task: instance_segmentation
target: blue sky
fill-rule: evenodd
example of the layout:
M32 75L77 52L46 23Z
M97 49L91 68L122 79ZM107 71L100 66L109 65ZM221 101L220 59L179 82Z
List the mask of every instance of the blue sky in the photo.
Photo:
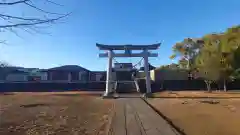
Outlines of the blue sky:
M99 50L95 46L96 42L106 44L150 44L158 42L162 42L162 46L156 52L160 53L158 58L150 58L150 63L156 66L176 62L168 59L172 52L172 47L175 43L180 41L187 37L200 37L208 33L224 31L225 29L234 25L240 24L240 0L66 0L58 0L64 7L52 5L44 5L40 3L35 3L46 10L66 13L73 12L69 17L50 27L41 29L41 31L51 33L49 34L31 34L18 30L19 37L10 32L0 32L0 38L8 41L8 45L0 44L0 60L10 63L12 65L29 67L48 68L63 65L80 65L91 70L105 70L107 59L98 57ZM39 15L39 13L35 12L28 8L19 6L20 7L9 7L3 10L8 13L30 15ZM135 59L126 58L128 59L116 59L121 62L136 62L141 58ZM1 19L0 23L4 23Z

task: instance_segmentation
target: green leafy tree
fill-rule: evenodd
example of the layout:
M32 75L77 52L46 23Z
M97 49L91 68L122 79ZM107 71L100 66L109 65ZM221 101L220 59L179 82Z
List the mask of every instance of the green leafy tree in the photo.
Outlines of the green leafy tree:
M233 58L233 64L232 62L234 69L234 70L231 75L232 76L230 76L232 80L236 80L240 79L240 47L239 47L235 50Z
M236 69L240 68L240 47L239 47L234 51L233 62L233 67Z
M235 70L234 71L231 75L232 76L230 76L232 80L239 80L240 78L240 68L239 68Z
M217 82L220 78L220 74L221 68L219 57L220 56L217 49L217 45L212 42L211 39L212 38L205 37L204 40L204 46L201 50L199 54L195 60L195 65L199 73L200 77L204 79L207 87L207 89L210 93L211 91L211 85L213 82Z
M223 34L215 34L210 36L210 42L213 42L210 44L215 44L215 53L219 56L217 57L219 58L215 59L217 63L218 61L219 67L219 75L220 77L218 81L223 82L224 91L227 91L226 81L228 81L230 80L230 76L233 70L232 65L233 55L233 47L230 43L228 39L226 34L225 33Z
M197 39L187 38L182 41L183 42L177 43L173 46L173 55L169 57L172 59L176 59L174 58L180 57L180 59L179 63L180 67L191 70L194 68L194 60L198 54L199 51L203 44L203 43L201 39Z
M237 62L239 59L239 49L238 49L240 45L240 26L235 26L237 27L234 27L227 29L227 31L217 36L217 38L219 42L219 49L221 60L221 79L223 82L224 87L224 91L227 91L226 80L232 80L232 74L237 74L238 72L238 65L233 63L239 63Z
M240 46L240 25L227 29L226 33L225 31L225 36L228 43L234 51L235 50Z
M179 60L179 67L182 69L188 69L188 61L185 59L183 58Z
M204 47L199 51L201 52L199 58L201 58L204 62L205 60L205 67L201 69L207 71L204 73L207 73L204 77L208 77L208 72L209 68L211 68L215 70L210 73L215 75L211 75L209 76L214 76L214 81L223 82L224 91L227 91L227 87L226 82L232 79L233 77L232 73L235 72L234 74L239 73L234 71L238 68L236 67L234 68L233 62L237 66L238 56L234 52L238 49L239 45L239 41L240 35L239 36L240 31L240 27L233 27L228 29L227 30L227 31L223 33L217 34L210 34L203 37L204 45ZM206 63L210 62L209 65Z

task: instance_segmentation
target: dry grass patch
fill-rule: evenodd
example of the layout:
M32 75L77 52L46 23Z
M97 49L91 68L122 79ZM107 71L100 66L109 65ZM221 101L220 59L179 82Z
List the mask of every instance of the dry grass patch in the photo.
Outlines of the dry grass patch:
M105 126L108 122L108 117L113 106L113 101L104 99L104 100L97 94L89 94L85 92L54 92L48 93L23 93L1 94L0 95L0 134L5 135L44 135L48 134L67 135L104 135Z
M173 124L181 129L188 135L240 135L240 127L239 129L240 121L240 99L223 99L219 100L201 99L149 99L149 103L153 105L156 108L164 115L173 122Z

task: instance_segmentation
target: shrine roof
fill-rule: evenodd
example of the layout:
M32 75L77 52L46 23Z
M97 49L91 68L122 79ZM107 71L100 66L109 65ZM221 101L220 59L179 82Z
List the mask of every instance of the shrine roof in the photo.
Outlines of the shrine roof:
M146 50L144 49L151 50L155 50L159 48L161 44L162 43L158 43L149 45L107 45L96 43L96 46L101 50Z

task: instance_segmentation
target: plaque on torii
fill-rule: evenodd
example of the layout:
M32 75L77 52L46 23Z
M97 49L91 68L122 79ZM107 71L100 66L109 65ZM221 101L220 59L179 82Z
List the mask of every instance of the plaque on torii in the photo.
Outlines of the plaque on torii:
M144 59L144 70L146 77L146 95L150 95L151 93L151 84L148 61L148 57L158 57L158 54L149 52L148 50L156 50L160 47L161 43L154 44L150 45L110 45L98 44L97 42L96 46L101 50L107 51L107 52L99 54L99 57L108 57L107 78L106 76L106 90L104 94L105 97L111 96L110 93L112 93L113 86L112 75L112 61L114 57L143 57ZM142 50L142 52L138 53L133 53L132 50ZM122 50L125 52L121 53L117 53L113 51L115 50Z

